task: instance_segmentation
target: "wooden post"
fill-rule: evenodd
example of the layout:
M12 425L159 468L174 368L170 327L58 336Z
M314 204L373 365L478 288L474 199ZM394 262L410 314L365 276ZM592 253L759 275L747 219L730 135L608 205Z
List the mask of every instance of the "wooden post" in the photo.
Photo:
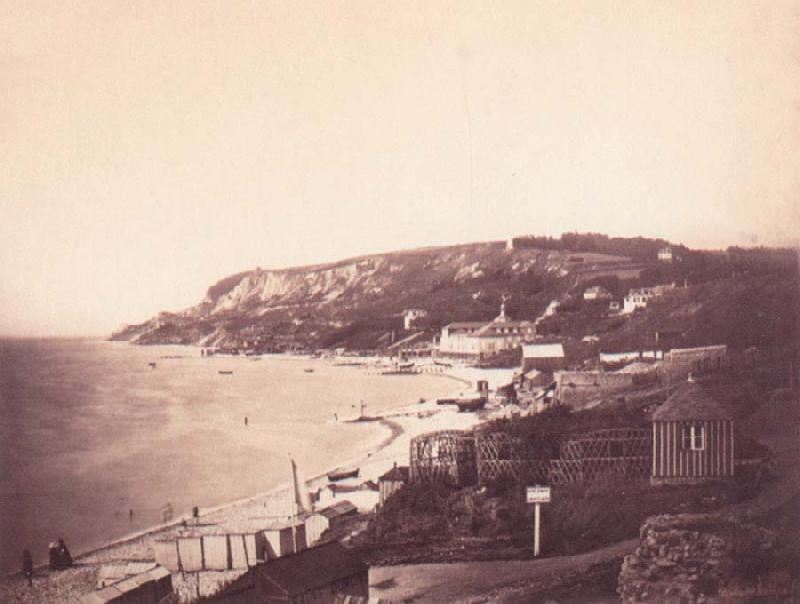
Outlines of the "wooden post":
M534 546L534 556L538 557L540 553L540 504L536 502L535 507L535 523Z

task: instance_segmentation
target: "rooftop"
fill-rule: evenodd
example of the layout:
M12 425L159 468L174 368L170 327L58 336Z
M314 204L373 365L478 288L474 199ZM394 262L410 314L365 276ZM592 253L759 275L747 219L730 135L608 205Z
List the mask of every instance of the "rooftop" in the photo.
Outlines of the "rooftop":
M306 593L342 579L368 571L369 567L357 556L338 542L334 541L272 560L260 566L257 572L266 576L291 597Z
M523 358L563 358L565 355L562 343L533 343L523 345Z
M357 508L352 502L344 500L346 501L341 501L318 511L317 513L330 519L339 517L354 513L357 513Z
M399 466L395 465L395 466L378 478L381 480L394 481L398 481L409 482L409 466Z
M679 387L653 414L652 419L656 421L713 420L727 420L732 419L732 415L698 383L694 382L687 382Z

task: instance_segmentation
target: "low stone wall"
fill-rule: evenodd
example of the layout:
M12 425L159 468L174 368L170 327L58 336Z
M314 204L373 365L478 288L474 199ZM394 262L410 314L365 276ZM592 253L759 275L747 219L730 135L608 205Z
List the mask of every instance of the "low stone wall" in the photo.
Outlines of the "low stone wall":
M655 381L657 378L655 373L625 373L594 371L560 371L555 374L556 384L556 397L561 404L577 408L594 399L604 397Z
M751 601L755 598L768 598L760 601L777 602L789 602L793 589L791 576L786 569L775 568L773 557L778 540L774 533L750 524L712 514L655 515L647 519L640 529L640 545L634 554L625 557L618 583L618 591L624 604L648 602L669 603L702 603L710 604Z

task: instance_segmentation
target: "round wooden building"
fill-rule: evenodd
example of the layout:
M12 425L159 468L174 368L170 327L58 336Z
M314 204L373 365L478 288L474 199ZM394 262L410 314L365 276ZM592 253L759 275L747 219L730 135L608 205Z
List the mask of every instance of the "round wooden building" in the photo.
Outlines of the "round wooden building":
M653 485L668 484L695 484L733 478L734 468L734 424L732 416L699 384L691 380L676 390L653 414L653 463L651 481Z

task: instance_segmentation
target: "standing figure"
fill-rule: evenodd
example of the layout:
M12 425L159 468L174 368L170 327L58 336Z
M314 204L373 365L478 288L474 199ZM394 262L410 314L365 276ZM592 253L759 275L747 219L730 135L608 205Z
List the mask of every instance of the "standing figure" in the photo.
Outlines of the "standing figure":
M29 586L32 586L33 566L33 562L32 557L28 549L23 550L22 564L22 568L24 576L28 579Z
M67 568L73 566L73 561L70 553L62 537L58 539L58 552L61 565L61 568Z
M244 424L246 428L248 425L248 418L246 415L244 418Z

